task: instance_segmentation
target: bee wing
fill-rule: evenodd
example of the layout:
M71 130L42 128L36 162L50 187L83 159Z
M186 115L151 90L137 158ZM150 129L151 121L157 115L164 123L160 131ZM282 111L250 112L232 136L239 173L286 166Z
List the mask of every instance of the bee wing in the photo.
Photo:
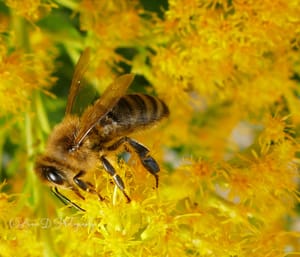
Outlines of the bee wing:
M86 48L81 55L76 65L73 76L67 101L67 104L65 113L66 115L71 113L76 96L80 88L82 78L88 67L89 62L90 58L90 49Z
M99 99L90 107L86 109L81 118L81 123L82 125L75 139L75 143L74 148L78 148L84 139L88 134L95 126L99 121L102 118L116 105L118 101L126 92L128 88L132 82L134 78L134 74L126 74L119 77L107 88Z

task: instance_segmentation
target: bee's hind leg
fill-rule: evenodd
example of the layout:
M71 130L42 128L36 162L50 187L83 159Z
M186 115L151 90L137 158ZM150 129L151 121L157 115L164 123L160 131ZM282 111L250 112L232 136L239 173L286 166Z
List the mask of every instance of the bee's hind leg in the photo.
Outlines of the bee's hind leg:
M149 155L149 149L148 149L144 146L138 142L128 137L123 137L113 144L106 149L113 151L115 150L125 143L128 143L134 150L139 157L141 161L141 162L148 172L149 172L155 177L156 187L157 189L159 182L159 178L158 173L160 170L159 166L153 157ZM128 152L130 151L125 148Z
M132 201L131 200L130 197L126 194L125 190L125 186L123 181L119 175L116 172L114 168L107 159L103 156L101 157L101 161L105 170L113 179L118 188L122 191L128 202Z

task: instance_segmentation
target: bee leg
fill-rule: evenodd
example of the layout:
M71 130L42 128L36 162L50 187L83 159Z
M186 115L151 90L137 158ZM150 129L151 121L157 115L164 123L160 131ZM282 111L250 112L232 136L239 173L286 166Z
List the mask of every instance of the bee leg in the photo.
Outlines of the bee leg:
M83 180L79 178L82 177L85 173L84 171L80 171L73 179L74 183L80 188L85 191L88 192L95 194L98 196L99 200L103 201L104 199L95 189L93 185L91 183L83 181Z
M125 186L123 181L119 175L116 172L114 168L104 156L101 157L101 161L102 163L104 168L109 175L112 176L113 179L118 188L122 191L128 202L132 201L131 200L130 197L126 194L125 190Z
M86 211L80 207L58 191L57 187L52 187L51 190L54 195L64 204L66 205L69 204L76 208L77 209L84 212Z
M112 145L108 147L108 150L115 150L121 146L122 144L127 143L131 146L139 157L141 161L141 162L148 172L150 172L155 178L156 184L156 188L158 187L159 179L158 174L157 174L160 170L159 166L153 157L149 155L149 149L148 149L144 146L138 142L128 137L123 137ZM128 150L127 149L125 148L127 152Z
M127 141L129 144L135 151L139 157L141 161L141 162L148 172L150 172L155 178L156 185L155 183L156 188L158 188L159 180L158 172L160 171L159 165L157 163L153 157L149 155L149 153L150 151L144 146L138 142L130 138L127 138Z

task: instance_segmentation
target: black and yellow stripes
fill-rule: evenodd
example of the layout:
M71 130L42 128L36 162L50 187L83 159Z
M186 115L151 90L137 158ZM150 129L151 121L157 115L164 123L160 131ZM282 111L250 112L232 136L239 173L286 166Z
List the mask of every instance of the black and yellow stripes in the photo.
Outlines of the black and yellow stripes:
M112 139L113 137L124 136L132 132L152 125L163 118L168 116L169 112L168 108L164 102L159 99L155 97L143 94L131 94L121 97L120 99L110 112L100 121L96 129L98 131L97 133L103 140L108 141Z
M117 122L121 122L125 124L129 123L133 126L147 125L151 125L151 123L158 121L164 117L168 116L169 112L167 107L164 102L159 99L155 97L143 94L129 94L131 95L126 95L122 97L114 108L111 112L111 114L114 118L113 119Z

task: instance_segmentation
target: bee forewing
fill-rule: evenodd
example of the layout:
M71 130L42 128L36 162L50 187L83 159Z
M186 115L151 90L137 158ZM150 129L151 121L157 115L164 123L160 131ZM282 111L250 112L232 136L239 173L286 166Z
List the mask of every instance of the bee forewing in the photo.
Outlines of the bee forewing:
M81 55L76 65L73 76L67 101L67 104L65 114L69 114L71 113L76 95L77 95L81 85L81 82L82 78L88 67L89 62L90 58L90 49L86 48Z
M119 100L126 92L128 88L132 82L134 78L134 74L126 74L117 78L104 92L101 97L91 107L86 109L82 116L81 121L81 127L75 139L74 148L78 147L91 130L93 129L100 119L104 117L116 104Z

